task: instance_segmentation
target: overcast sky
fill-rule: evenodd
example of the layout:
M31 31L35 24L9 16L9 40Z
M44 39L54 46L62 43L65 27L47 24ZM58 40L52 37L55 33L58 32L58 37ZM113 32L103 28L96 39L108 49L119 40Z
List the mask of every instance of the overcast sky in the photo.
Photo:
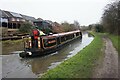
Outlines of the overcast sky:
M43 19L48 20L56 21L60 23L64 21L67 21L71 23L75 20L76 20L82 25L88 25L90 24L99 22L103 12L104 8L110 1L111 0L0 0L0 9L14 12L20 13L25 15L32 16L36 18L40 18L39 17Z

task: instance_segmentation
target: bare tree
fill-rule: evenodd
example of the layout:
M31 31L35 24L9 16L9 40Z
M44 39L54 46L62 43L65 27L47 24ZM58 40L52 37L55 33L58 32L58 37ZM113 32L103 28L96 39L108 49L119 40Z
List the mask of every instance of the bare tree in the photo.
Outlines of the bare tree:
M119 21L120 10L119 12L120 8L120 2L116 0L116 1L112 3L107 5L105 8L104 13L102 17L102 24L104 27L105 31L110 32L108 33L113 33L118 34L119 30L118 32L118 27L120 26Z
M74 25L76 29L80 29L80 25L78 21L75 20L74 23Z

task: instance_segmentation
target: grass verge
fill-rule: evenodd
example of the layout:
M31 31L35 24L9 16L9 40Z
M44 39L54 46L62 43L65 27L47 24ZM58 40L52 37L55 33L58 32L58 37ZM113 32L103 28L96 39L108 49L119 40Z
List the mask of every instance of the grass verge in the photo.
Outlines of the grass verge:
M120 46L120 42L119 44L120 38L120 36L116 35L108 34L110 35L108 35L112 42L114 47L115 47L119 54L120 56L120 48L119 50Z
M13 40L1 41L2 45L1 44L2 49L2 53L0 53L0 55L7 55L14 51L17 51L25 49L24 48L24 46L23 39L19 40Z
M21 40L11 40L1 41L3 45L4 44L10 44L19 43L23 42L23 39L19 39Z
M103 34L95 33L91 33L90 31L91 34L95 36L93 41L86 47L78 53L78 54L67 60L62 63L55 68L48 71L43 75L42 74L41 78L50 78L48 79L53 78L51 79L56 78L90 78L92 75L93 69L94 71L94 66L96 66L96 63L102 55L102 51L101 49L103 46L103 44L101 36Z

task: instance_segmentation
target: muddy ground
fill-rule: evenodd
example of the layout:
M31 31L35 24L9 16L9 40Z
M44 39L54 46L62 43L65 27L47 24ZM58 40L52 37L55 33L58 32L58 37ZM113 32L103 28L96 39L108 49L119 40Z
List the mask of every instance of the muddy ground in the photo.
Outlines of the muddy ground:
M106 36L104 36L103 39L104 43L105 43L103 51L103 58L100 59L103 59L99 61L98 65L95 69L95 73L93 74L93 78L118 78L118 53L115 48L114 48L112 43L110 39Z

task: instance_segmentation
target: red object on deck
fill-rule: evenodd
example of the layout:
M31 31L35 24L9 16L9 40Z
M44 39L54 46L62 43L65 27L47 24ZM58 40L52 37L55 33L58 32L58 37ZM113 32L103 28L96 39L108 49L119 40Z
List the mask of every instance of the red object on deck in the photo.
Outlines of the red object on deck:
M38 39L39 33L40 32L36 29L32 31L33 33L34 39Z

